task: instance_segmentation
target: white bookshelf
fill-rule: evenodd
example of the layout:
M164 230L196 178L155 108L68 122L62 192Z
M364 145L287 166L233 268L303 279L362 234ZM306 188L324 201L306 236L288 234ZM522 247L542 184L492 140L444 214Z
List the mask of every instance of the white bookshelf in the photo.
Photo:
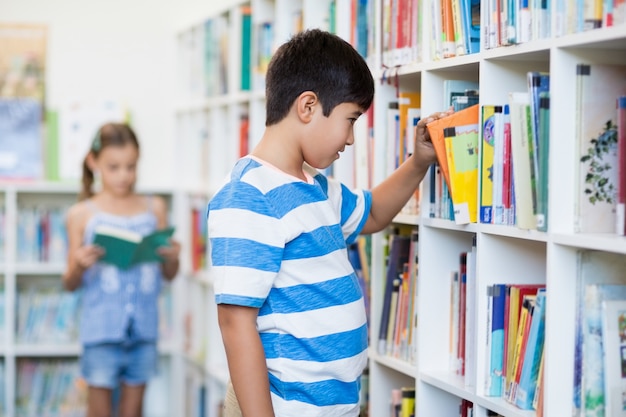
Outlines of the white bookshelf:
M0 411L0 416L17 417L17 397L18 363L24 360L40 363L48 361L67 360L77 364L82 350L75 334L67 343L43 341L21 341L17 322L18 318L17 303L18 293L22 287L48 288L57 293L62 293L61 276L65 269L65 259L57 259L53 262L42 262L30 259L20 260L18 256L18 223L20 207L60 207L62 212L76 201L80 185L76 183L66 184L40 182L0 183L0 207L4 215L3 244L0 248L3 254L1 261L0 283L4 289L4 301L0 315L5 318L1 329L3 336L0 340L0 358L4 390L0 393L5 409ZM159 340L159 371L157 376L149 382L146 392L146 400L143 417L163 417L180 414L183 393L177 378L182 378L181 361L180 327L176 324L181 322L180 306L185 270L181 267L181 274L171 283L165 285L171 293L171 303L169 337ZM138 193L162 195L168 202L170 209L170 220L177 225L187 225L186 209L188 202L186 193L169 189L139 187ZM175 237L183 243L184 253L180 256L185 256L186 238L189 232L185 226L180 226ZM161 321L167 320L162 314ZM172 392L176 395L164 395Z
M435 61L429 60L430 2L419 2L423 20L420 53L424 60L394 68L400 90L420 91L422 116L443 109L443 82L447 79L462 79L480 82L480 104L504 104L509 91L526 91L526 71L550 71L551 89L549 232L486 224L455 225L452 221L428 218L428 176L422 186L420 215L399 214L393 223L419 228L419 259L417 365L379 355L375 349L383 297L385 235L381 233L372 236L371 345L369 356L369 415L373 417L389 416L391 389L409 386L417 387L416 416L440 417L456 415L462 398L474 403L474 416L485 417L488 409L507 417L532 417L536 412L522 410L500 398L486 396L484 368L487 354L483 341L486 337L486 286L497 283L546 283L549 298L546 320L546 361L544 417L557 417L570 414L572 409L576 283L578 255L580 250L594 250L626 255L626 238L609 235L580 235L574 233L575 167L574 137L575 65L580 62L626 63L626 25L539 40L512 46L483 50L475 54ZM226 94L207 97L192 89L181 91L176 117L181 127L189 119L208 120L208 151L203 155L206 175L198 185L210 196L237 158L237 116L243 108L250 116L250 150L263 132L265 109L262 77L254 76L251 91L240 91L231 78ZM476 376L469 386L449 371L449 273L458 266L459 253L470 250L474 236L477 243L477 283L474 357ZM324 10L329 1L237 0L217 13L230 22L230 30L238 36L237 18L240 4L252 5L253 26L270 20L275 24L275 47L288 37L293 11L302 10L303 27L327 27L328 23ZM381 70L381 26L375 24L376 54L367 58L376 80L374 186L385 177L386 104L396 99L395 85L379 82L392 72ZM218 394L210 402L211 407L218 403L228 375L215 314L210 276L202 275L198 284L208 303L203 308L206 316L207 351L202 370ZM349 37L349 0L337 0L336 28L339 35ZM175 36L182 49L186 38L197 31L209 16L205 16L196 23L181 28ZM235 78L239 73L238 49L240 44L230 44L229 73ZM376 2L375 13L379 22L382 2ZM209 408L208 415L214 416L215 408Z

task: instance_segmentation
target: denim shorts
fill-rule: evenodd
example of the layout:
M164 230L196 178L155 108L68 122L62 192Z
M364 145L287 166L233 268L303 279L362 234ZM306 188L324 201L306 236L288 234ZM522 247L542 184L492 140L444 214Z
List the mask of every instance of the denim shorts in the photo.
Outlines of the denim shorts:
M82 375L89 386L113 389L121 383L128 385L144 385L156 374L158 358L156 342L134 341L135 342L106 343L83 346L83 352L80 359Z

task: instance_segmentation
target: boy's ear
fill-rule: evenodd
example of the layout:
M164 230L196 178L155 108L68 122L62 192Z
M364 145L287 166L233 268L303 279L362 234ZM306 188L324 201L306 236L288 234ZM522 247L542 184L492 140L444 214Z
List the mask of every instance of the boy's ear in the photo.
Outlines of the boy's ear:
M309 91L305 91L300 94L297 98L295 104L295 109L298 116L301 121L307 124L311 119L314 113L319 106L319 100L315 92Z

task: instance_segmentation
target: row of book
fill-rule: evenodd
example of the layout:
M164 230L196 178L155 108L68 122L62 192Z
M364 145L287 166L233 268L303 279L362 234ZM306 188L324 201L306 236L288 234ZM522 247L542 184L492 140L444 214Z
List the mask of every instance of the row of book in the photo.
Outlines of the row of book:
M32 207L19 207L17 215L17 251L16 256L18 262L31 263L47 262L52 263L61 263L66 261L67 253L67 233L65 225L65 213L68 207L62 206L47 205Z
M405 231L395 230L388 235L388 253L386 261L387 268L385 274L383 302L380 321L377 350L380 355L393 357L414 364L416 360L417 295L418 263L418 232L415 227Z
M543 359L544 355L546 296L545 285L494 284L488 288L488 318L490 325L487 342L488 361L485 392L490 396L501 397L523 409L537 409L541 394L541 375L543 371Z
M573 417L595 415L609 417L624 416L626 393L626 282L623 275L626 265L626 258L622 255L584 250L579 256L576 301L577 305L574 362Z
M415 415L415 410L416 392L415 387L402 387L392 389L391 394L391 410L390 417L410 417Z
M550 119L549 74L540 72L527 72L527 91L510 92L508 102L500 104L478 104L463 108L452 115L430 123L428 129L436 151L438 163L431 169L430 216L454 219L457 224L476 222L517 226L524 229L548 230ZM575 231L585 233L613 233L624 234L626 213L626 76L626 65L580 64L576 68L577 74L576 163Z
M67 417L85 416L86 408L87 383L80 377L80 370L78 362L71 360L48 360L36 361L24 359L17 362L16 404L16 416L21 417L44 416Z

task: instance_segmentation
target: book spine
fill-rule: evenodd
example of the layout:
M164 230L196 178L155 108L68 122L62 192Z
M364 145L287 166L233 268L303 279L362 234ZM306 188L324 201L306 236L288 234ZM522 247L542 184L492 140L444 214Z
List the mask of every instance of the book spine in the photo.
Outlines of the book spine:
M622 96L618 98L618 121L617 125L618 135L617 142L618 140L618 197L616 217L616 233L619 235L626 235L626 96Z
M537 220L537 230L547 232L548 228L548 198L549 176L549 145L550 139L549 135L550 125L550 101L548 92L540 92L539 115L539 167L537 187L538 188L537 209L536 222Z

